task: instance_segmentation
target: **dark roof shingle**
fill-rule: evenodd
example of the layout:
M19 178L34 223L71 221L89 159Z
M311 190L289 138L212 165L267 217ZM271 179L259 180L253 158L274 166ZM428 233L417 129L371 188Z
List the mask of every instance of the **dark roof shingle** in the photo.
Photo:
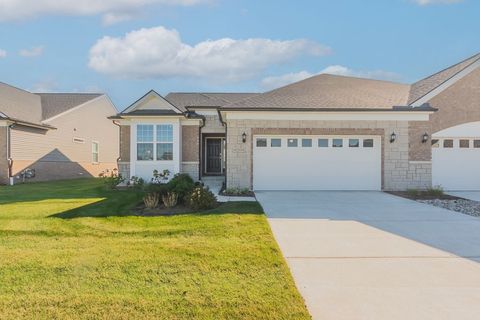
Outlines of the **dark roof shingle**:
M104 95L99 93L37 93L35 94L41 97L42 113L42 119L45 120L64 112L83 104L89 101Z

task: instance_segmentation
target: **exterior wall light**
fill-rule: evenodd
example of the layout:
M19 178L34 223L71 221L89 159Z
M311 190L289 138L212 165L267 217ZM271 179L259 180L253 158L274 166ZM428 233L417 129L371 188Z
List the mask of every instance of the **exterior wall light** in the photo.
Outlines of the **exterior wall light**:
M242 142L245 143L246 143L247 138L247 134L244 132L242 135Z
M394 132L393 131L390 137L390 143L396 142L395 141L397 137L396 133Z
M426 143L429 139L429 135L425 132L422 137L422 143Z

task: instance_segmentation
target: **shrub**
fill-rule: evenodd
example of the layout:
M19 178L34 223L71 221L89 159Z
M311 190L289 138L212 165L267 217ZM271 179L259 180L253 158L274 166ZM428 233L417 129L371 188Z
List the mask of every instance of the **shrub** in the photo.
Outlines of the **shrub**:
M244 195L248 195L250 194L250 190L247 188L227 188L224 192L225 194L230 195L237 196Z
M167 184L156 184L152 183L150 184L149 184L144 187L144 191L147 193L158 193L160 197L169 192L169 188Z
M208 188L204 188L200 186L196 186L187 198L186 201L188 207L194 210L205 210L214 208L217 204L215 195Z
M132 176L130 180L127 183L127 185L132 186L136 189L138 190L142 190L144 188L145 184L145 182L143 178L135 177L137 176Z
M439 185L437 186L433 186L432 188L428 188L426 192L428 195L436 197L442 197L444 195L444 191L442 187Z
M160 173L159 172L157 169L153 170L153 176L151 180L151 183L156 184L164 184L169 181L168 180L170 175L170 171L167 169L162 171L164 172Z
M184 201L187 196L190 195L195 186L195 184L192 178L187 174L176 174L168 183L168 188L170 192L173 192L177 194L178 198L181 202Z
M153 209L157 207L159 203L160 196L159 193L153 192L151 193L149 193L144 196L143 200L146 208L151 209Z
M121 183L125 180L122 176L122 175L118 173L118 171L115 167L112 171L108 170L108 169L100 173L99 176L103 181L107 190L112 190L114 189Z
M167 208L171 208L177 205L178 196L179 195L173 192L168 192L162 196L162 200L165 207Z

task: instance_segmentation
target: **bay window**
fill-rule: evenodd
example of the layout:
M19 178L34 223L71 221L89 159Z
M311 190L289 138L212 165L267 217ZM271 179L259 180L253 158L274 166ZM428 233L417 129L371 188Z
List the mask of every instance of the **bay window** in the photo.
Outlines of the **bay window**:
M154 161L152 160L164 161L173 160L173 124L148 125L140 124L137 127L137 160L142 161Z

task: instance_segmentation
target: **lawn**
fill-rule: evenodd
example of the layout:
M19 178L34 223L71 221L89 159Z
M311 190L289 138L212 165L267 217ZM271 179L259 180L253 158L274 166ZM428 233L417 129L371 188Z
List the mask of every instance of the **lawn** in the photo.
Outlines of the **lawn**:
M31 184L0 188L0 319L186 319L309 319L303 300L297 291L287 267L274 240L261 207L255 203L229 203L209 212L168 217L141 217L129 216L129 209L140 200L140 195L130 191L105 191L98 179Z

